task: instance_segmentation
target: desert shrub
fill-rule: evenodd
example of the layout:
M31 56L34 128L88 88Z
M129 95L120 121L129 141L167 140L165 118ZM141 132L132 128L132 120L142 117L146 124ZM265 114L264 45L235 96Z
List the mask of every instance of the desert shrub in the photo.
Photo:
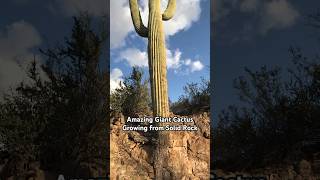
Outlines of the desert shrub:
M185 85L184 87L184 94L180 96L178 101L171 104L171 111L175 114L184 115L188 115L201 112L209 112L210 110L210 81L202 78L200 83L187 83L186 87Z
M151 111L151 98L150 98L148 82L147 80L143 80L143 70L137 67L133 67L130 76L124 78L124 82L120 83L120 87L115 90L111 95L111 109L116 112L121 113L126 116L130 116L132 117L142 115L150 115Z

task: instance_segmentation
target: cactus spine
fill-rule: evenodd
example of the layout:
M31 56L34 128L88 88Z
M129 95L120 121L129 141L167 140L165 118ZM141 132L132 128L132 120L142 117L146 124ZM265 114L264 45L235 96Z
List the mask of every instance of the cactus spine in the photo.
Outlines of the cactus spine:
M144 26L141 17L137 0L130 0L130 5L132 20L136 31L139 35L143 37L148 38L148 59L150 79L151 87L151 91L153 111L153 116L160 116L164 117L169 115L168 90L167 84L167 80L166 57L165 38L163 28L163 22L172 18L175 11L176 5L176 0L169 0L167 7L162 15L160 5L162 0L149 0L149 14L148 27Z

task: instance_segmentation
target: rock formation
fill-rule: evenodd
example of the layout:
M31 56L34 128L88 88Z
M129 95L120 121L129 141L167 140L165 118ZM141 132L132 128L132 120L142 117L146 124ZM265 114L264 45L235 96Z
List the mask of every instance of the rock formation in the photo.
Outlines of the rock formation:
M163 161L163 175L162 179L170 180L171 179L193 179L209 179L210 149L210 127L209 123L210 119L208 115L206 113L192 116L194 120L194 124L198 127L198 131L167 131L168 139L166 139L167 144L162 148L166 154L165 155ZM139 133L135 131L123 131L122 127L124 124L124 117L112 119L110 139L111 139L110 146L111 179L135 179L139 180L154 179L155 175L154 165L155 161L153 154L156 148L155 145L159 142L153 142L153 139L147 133ZM161 141L161 139L155 139L155 141Z

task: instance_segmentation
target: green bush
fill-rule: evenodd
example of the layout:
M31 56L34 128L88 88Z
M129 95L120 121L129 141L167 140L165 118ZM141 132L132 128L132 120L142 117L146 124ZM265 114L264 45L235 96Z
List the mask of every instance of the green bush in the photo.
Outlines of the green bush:
M151 115L151 99L149 93L148 81L146 80L143 81L143 70L137 67L133 67L131 75L129 77L125 77L123 84L120 84L120 88L116 89L111 95L111 108L114 112L121 113L126 116L135 117L141 115Z

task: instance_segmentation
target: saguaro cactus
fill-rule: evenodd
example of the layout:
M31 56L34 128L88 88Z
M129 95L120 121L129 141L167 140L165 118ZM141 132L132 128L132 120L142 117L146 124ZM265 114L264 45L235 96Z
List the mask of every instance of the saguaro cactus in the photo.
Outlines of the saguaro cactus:
M166 57L165 38L163 28L163 22L172 18L175 11L176 5L176 0L169 0L167 7L163 14L162 14L160 6L162 0L149 0L149 12L148 27L144 26L141 17L137 0L130 0L130 4L131 14L134 26L136 31L139 35L143 37L148 38L148 59L150 79L151 87L151 91L153 110L153 116L168 116L169 112L168 95L167 77L166 76L167 72L166 67Z

